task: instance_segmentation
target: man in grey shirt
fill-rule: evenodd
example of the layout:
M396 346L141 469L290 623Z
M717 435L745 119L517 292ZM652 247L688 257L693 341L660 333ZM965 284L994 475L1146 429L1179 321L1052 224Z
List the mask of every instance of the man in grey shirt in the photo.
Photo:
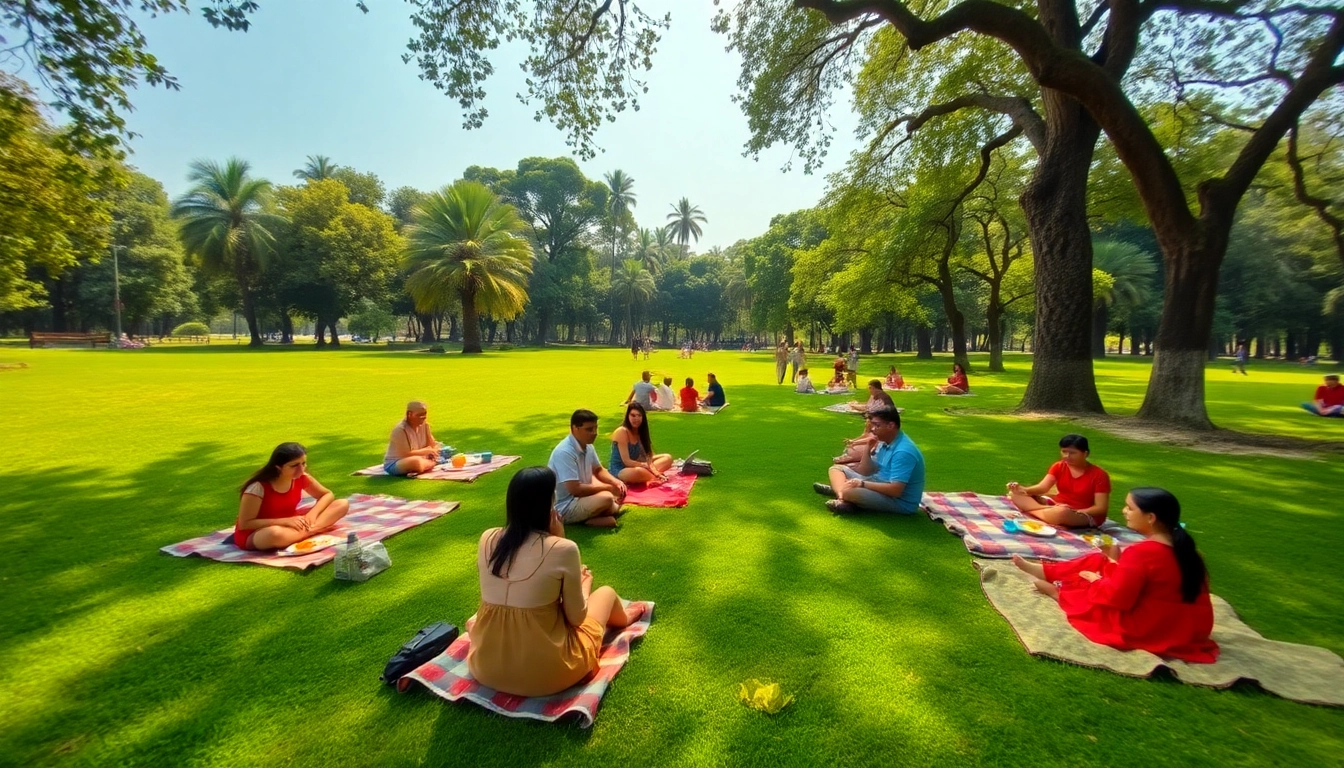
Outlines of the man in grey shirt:
M591 411L582 408L571 415L570 434L558 444L551 454L547 466L556 474L556 490L555 509L565 523L581 523L596 527L613 527L617 525L616 517L627 490L625 484L603 467L593 446L598 434L598 416Z
M627 396L626 405L632 401L639 403L647 411L653 409L652 395L656 390L656 386L651 383L651 375L650 371L646 370L641 373L641 381L635 383L631 393Z

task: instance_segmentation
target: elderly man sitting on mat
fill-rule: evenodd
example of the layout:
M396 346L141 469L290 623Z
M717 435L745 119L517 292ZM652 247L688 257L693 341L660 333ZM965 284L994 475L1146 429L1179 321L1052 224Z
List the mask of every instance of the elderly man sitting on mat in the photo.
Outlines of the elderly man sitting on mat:
M435 440L427 421L427 407L422 401L411 401L407 406L405 418L393 428L384 460L384 471L389 475L412 475L430 471L436 466L442 445Z
M901 429L900 413L894 408L881 408L867 414L869 431L874 439L873 449L862 456L858 463L852 466L832 466L829 471L830 485L817 483L813 487L818 494L833 497L825 505L836 514L870 511L912 514L918 511L925 483L925 466L922 454L916 445Z

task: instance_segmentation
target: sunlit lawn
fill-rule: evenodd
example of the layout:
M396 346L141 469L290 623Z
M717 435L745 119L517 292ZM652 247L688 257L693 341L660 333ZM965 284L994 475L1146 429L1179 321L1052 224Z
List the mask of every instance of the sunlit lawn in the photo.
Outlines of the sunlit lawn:
M649 365L679 379L716 371L733 405L717 417L654 415L655 447L679 454L698 448L721 472L700 482L685 510L634 510L615 534L573 530L597 578L626 596L658 602L655 623L609 691L593 730L503 719L468 704L449 705L423 692L399 696L376 681L386 658L419 628L438 619L461 623L478 605L474 555L479 532L503 521L502 494L515 468L544 462L577 406L603 414L602 454L620 402L644 365L618 350L526 350L469 357L371 351L184 349L129 352L36 350L0 348L0 362L28 362L28 369L0 371L0 446L4 453L0 580L0 764L597 765L1328 765L1344 755L1344 712L1284 701L1248 685L1217 692L1164 680L1136 680L1029 657L984 598L962 543L925 517L833 519L809 488L859 420L818 410L829 401L776 387L768 354L709 353L687 362L664 350ZM1175 491L1210 566L1213 587L1265 636L1344 651L1344 606L1338 573L1344 460L1222 456L1090 434L1096 459L1121 488L1154 483ZM388 541L394 567L363 586L337 585L328 566L308 575L165 556L157 548L231 524L240 481L283 439L307 443L312 473L339 493L369 492L463 501L459 511ZM1024 388L1029 357L1009 357L1007 374L971 373L978 399L950 402L930 392L950 362L866 357L864 378L896 361L922 392L898 395L907 431L925 451L931 489L997 492L1007 479L1039 480L1065 424L946 413L943 407L1009 408ZM1317 420L1299 410L1324 371L1261 363L1244 379L1221 365L1209 368L1209 403L1216 423L1239 429L1344 440L1344 420ZM436 434L462 449L522 454L525 461L470 485L348 477L350 471L379 461L388 431L409 398L427 399ZM1141 401L1148 362L1126 358L1099 365L1101 393L1113 413L1132 413ZM773 719L735 702L737 685L751 677L780 681L798 700Z

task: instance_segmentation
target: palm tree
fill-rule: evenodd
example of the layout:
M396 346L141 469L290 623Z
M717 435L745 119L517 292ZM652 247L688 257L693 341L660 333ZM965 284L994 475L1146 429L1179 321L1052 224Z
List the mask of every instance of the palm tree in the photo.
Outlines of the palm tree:
M652 275L638 260L628 259L622 263L622 269L617 271L611 286L613 296L626 308L626 324L632 340L634 336L633 314L635 306L645 304L652 300L656 293L656 286Z
M1105 357L1105 339L1112 307L1119 309L1137 306L1148 300L1156 271L1156 266L1152 255L1129 243L1113 241L1100 241L1093 244L1093 269L1104 273L1110 277L1110 286L1094 296L1093 339L1093 357L1099 359Z
M306 158L306 163L303 168L295 170L293 174L296 178L307 181L318 181L330 179L339 166L333 163L329 157L322 155L311 155Z
M651 273L656 275L660 272L664 255L663 251L653 230L641 227L638 231L634 256L636 261L640 262ZM667 237L665 231L657 230L662 234L663 238Z
M407 228L407 252L404 262L409 274L406 285L419 311L426 312L443 306L452 293L458 296L462 308L463 353L481 353L479 314L483 311L498 319L511 320L521 314L527 302L528 277L532 271L533 250L523 233L526 227L517 211L480 182L462 180L429 195L412 210L411 224Z
M262 212L271 188L270 182L249 177L249 163L236 158L231 158L222 166L212 161L195 161L190 166L188 179L193 185L186 194L176 200L172 208L172 216L180 221L179 235L186 252L197 258L208 271L232 274L238 285L245 319L251 336L250 346L262 346L262 341L256 313L256 276L273 251L274 237L267 225L282 221L279 217Z
M624 221L630 210L637 205L637 196L633 191L634 179L619 169L604 175L609 194L607 208L612 230L612 277L615 275L617 259L617 242L625 234Z
M655 248L660 262L664 262L670 259L674 259L680 254L679 250L672 247L673 239L669 228L665 227L658 227L653 230L655 242Z
M666 227L685 251L693 237L696 242L703 233L699 223L707 223L707 219L699 208L691 204L687 198L683 197L680 201L672 206L673 212L667 215L669 222Z

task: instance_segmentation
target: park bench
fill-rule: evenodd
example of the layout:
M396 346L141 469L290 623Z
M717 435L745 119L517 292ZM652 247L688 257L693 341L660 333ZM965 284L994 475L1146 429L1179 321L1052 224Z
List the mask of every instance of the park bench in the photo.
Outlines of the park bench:
M70 343L81 344L88 343L92 347L96 348L97 344L111 345L112 333L44 332L31 332L30 337L30 348L51 346L57 344L66 344Z

